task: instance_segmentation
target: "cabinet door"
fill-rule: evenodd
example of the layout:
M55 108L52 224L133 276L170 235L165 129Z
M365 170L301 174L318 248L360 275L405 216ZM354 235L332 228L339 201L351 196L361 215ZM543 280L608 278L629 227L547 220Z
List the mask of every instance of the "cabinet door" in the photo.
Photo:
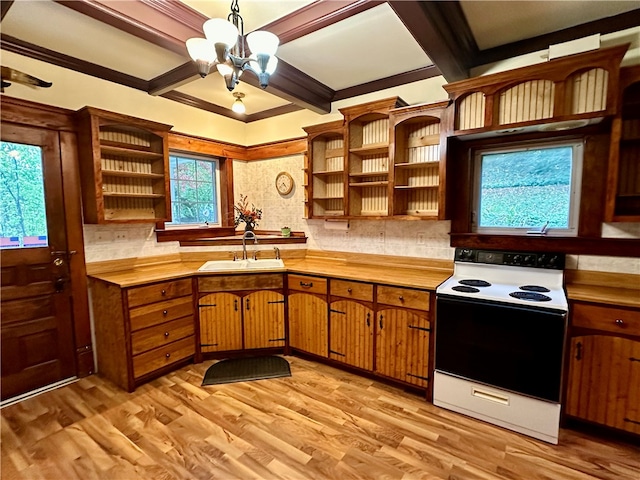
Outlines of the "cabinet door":
M430 325L427 313L420 313L408 310L388 308L379 310L376 317L377 325L376 350L376 373L403 381L426 388L428 381L428 356Z
M567 395L566 414L586 420L640 434L640 342L618 337L599 335L578 336L572 339L569 379Z
M289 341L290 347L327 358L328 354L328 325L327 302L322 298L314 295L303 293L293 293L288 296L289 308Z
M284 321L284 297L281 293L274 291L265 290L253 292L243 298L244 336L244 349L264 348L284 346L285 342Z
M202 353L242 349L242 325L241 298L231 293L213 293L201 297L199 303L200 337L201 349Z
M369 370L373 370L373 310L357 302L345 300L331 302L330 315L330 346L329 355L332 359L346 363L353 366Z

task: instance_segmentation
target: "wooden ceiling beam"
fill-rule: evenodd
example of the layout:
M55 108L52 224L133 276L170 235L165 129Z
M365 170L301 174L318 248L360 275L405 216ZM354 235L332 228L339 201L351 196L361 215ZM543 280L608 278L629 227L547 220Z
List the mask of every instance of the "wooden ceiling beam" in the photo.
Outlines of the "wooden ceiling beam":
M474 58L479 51L470 28L458 1L437 2L429 1L404 1L400 0L388 2L397 15L429 58L440 70L447 81L451 82L469 78L469 70Z
M3 19L10 9L14 2L13 0L2 0L1 4L0 13L0 21Z

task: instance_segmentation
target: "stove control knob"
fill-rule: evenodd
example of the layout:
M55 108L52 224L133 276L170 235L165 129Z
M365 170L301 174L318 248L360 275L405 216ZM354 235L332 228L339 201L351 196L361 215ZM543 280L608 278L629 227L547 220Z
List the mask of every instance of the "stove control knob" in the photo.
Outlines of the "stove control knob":
M511 264L517 266L521 265L522 260L522 256L517 254L513 256Z
M535 265L535 256L531 255L527 255L524 257L523 264L527 266Z

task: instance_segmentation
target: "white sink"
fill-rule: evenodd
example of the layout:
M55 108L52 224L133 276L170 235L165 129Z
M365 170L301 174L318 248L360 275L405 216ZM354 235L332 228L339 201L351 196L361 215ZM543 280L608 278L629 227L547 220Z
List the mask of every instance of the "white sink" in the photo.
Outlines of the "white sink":
M284 262L280 259L258 259L256 260L250 259L244 260L222 260L208 261L199 268L198 271L218 272L231 271L247 271L270 270L284 269Z

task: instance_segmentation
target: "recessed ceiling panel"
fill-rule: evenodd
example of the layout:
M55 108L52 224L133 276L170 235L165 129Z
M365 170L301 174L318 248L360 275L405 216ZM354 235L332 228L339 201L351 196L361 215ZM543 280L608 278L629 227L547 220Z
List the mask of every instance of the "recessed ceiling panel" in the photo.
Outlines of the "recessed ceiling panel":
M185 57L178 55L63 6L49 1L16 1L2 21L2 33L39 46L146 80L149 80L182 64L189 59L185 47Z
M238 4L240 11L240 15L243 19L244 23L244 32L248 33L289 14L315 1L316 0L239 0ZM209 18L227 18L230 12L231 0L184 0L181 2Z
M431 61L389 6L385 3L281 46L276 54L283 60L335 90L341 89L432 65Z
M218 71L212 71L208 76L203 79L195 80L176 89L177 91L223 107L230 109L234 100L233 94L227 90L223 77L216 72ZM243 101L245 105L247 114L251 114L289 104L287 101L248 84L242 81L235 87L234 92L240 92L245 94ZM244 72L243 75L252 75L248 72Z
M637 9L640 4L636 1L493 1L461 0L461 6L477 43L478 47L482 50L538 36L629 11Z

